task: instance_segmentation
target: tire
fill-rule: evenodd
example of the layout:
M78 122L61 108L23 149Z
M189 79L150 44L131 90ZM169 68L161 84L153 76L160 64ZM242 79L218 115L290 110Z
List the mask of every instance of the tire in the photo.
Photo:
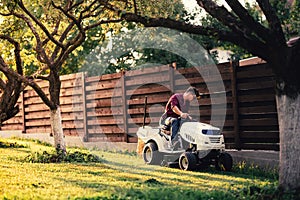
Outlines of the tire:
M152 142L148 142L144 147L143 152L143 158L146 164L154 165L158 165L162 163L161 155L158 151L158 147L157 147L156 143Z
M197 160L196 156L192 153L190 152L186 152L182 154L181 155L179 159L179 165L180 169L188 171L186 170L194 170L196 168Z
M222 171L230 171L232 170L233 160L231 155L225 152L223 153L221 153L218 158L216 164L216 169Z

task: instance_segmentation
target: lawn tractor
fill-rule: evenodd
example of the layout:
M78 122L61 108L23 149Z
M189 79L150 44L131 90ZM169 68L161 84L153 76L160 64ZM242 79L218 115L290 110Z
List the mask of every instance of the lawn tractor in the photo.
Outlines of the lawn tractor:
M232 163L233 163L231 155L225 151L225 145L223 136L220 129L211 125L195 121L184 121L182 118L182 122L176 137L176 142L171 141L171 135L166 126L170 126L170 124L165 124L159 123L159 126L155 127L145 126L145 124L137 130L137 137L145 144L142 151L142 155L145 162L147 164L159 165L173 167L178 166L183 170L194 170L206 168L209 166L214 165L217 170L228 171L232 170ZM144 114L144 123L145 121L145 112Z

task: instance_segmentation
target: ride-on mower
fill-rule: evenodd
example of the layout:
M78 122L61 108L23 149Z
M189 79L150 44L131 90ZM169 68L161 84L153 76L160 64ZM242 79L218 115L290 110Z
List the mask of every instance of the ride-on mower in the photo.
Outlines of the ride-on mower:
M158 127L145 126L145 120L146 114L144 111L144 125L138 129L137 134L138 138L145 143L142 153L143 158L146 164L167 166L171 167L179 165L180 169L185 170L193 170L206 168L211 165L215 166L217 170L228 171L232 170L232 163L233 163L231 155L225 151L225 145L223 136L220 129L211 125L194 121L182 121L181 125L176 137L173 139L177 142L171 141L171 131L168 131L168 124L159 123ZM147 104L147 100L145 100L145 105Z

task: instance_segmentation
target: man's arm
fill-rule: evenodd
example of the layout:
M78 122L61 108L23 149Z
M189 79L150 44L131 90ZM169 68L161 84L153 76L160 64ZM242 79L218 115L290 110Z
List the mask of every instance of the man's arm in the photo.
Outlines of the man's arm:
M178 115L182 118L184 119L190 116L189 115L188 113L183 113L177 106L173 106L172 109L172 111Z

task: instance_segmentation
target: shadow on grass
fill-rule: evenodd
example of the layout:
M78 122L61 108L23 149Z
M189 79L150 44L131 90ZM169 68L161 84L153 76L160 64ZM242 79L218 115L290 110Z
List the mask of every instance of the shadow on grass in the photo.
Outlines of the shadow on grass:
M58 177L54 178L66 183L74 185L84 189L88 189L95 192L92 195L79 197L76 199L173 199L221 199L250 199L250 196L256 195L265 194L261 185L256 182L262 182L270 188L269 196L272 196L275 184L270 184L275 180L259 177L254 177L250 175L240 174L232 172L221 172L210 169L206 170L193 172L157 166L151 166L144 164L141 159L134 155L130 155L119 157L112 154L107 159L103 158L101 163L75 163L69 166L65 173L73 172L75 176Z
M164 177L171 177L168 175L172 175L176 174L179 176L191 176L207 180L220 181L224 182L225 181L231 182L233 180L230 178L238 179L240 179L239 178L244 180L251 179L261 180L261 181L265 180L276 181L273 179L271 179L267 177L258 176L256 177L252 175L243 174L232 172L226 172L218 171L210 167L206 169L201 170L201 169L194 171L183 171L179 169L159 166L150 166L148 165L136 167L137 166L122 163L113 161L107 161L103 163L107 163L110 167L127 173L131 173L143 175L148 176L154 176L154 175L153 171L161 173L167 176ZM212 176L222 176L222 178L217 178ZM226 179L223 179L225 175ZM239 182L237 183L241 183L243 182Z
M225 200L234 199L235 195L226 191L220 191L216 190L208 192L194 188L181 187L176 185L169 186L162 183L152 178L145 181L139 180L132 184L129 187L125 185L107 183L99 182L78 182L78 180L64 180L66 182L79 186L83 188L90 188L94 190L94 194L89 197L78 197L75 199L170 199L174 200L179 199L221 199ZM60 180L63 180L61 177Z
M220 172L211 170L191 172L157 166L137 166L114 161L105 160L101 168L106 170L102 171L82 170L75 171L84 176L99 176L94 180L65 179L60 177L59 180L73 184L82 188L88 188L95 191L95 197L81 197L76 199L152 199L212 199L250 199L250 196L263 196L259 193L273 195L275 184L271 184L272 180L266 180L264 184L269 184L268 188L261 188L262 186L255 184L261 180L245 175L240 175L233 172ZM259 199L265 199L264 197Z

